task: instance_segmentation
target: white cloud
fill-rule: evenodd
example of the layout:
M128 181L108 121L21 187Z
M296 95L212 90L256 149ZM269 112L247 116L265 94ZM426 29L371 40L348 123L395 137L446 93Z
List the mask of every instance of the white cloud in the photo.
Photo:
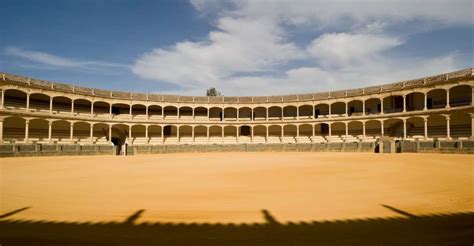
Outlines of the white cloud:
M162 47L156 48L138 58L132 68L133 72L142 78L169 82L180 88L170 93L188 94L200 92L213 85L229 95L281 94L350 88L423 76L458 69L456 62L456 54L446 52L434 57L389 57L387 52L408 42L409 37L401 36L389 31L394 26L413 22L422 23L421 27L435 29L451 25L466 24L473 24L472 13L472 2L468 0L447 1L439 0L389 0L381 2L369 0L352 1L338 0L258 0L221 1L209 0L190 0L197 11L210 18L210 23L215 23L216 30L210 32L206 41L200 42L181 41L170 47ZM315 36L310 42L296 45L297 36L292 35L305 32ZM410 33L422 32L419 27L410 25Z
M39 64L47 66L47 68L73 68L90 69L97 70L103 68L128 68L127 65L120 64L101 61L85 61L67 58L58 56L44 52L26 50L14 47L7 47L5 50L5 54L11 56L17 57Z

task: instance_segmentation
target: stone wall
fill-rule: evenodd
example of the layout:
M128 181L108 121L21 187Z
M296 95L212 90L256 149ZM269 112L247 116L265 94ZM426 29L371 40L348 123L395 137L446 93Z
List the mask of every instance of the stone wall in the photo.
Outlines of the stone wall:
M36 156L53 156L76 155L111 155L115 154L115 146L109 145L58 145L50 144L46 145L42 144L2 144L0 147L0 157L13 157Z

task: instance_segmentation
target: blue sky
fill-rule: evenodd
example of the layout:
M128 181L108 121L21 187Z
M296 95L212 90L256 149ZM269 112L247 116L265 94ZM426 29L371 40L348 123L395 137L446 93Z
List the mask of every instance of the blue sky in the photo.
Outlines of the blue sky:
M441 73L473 66L473 7L471 1L459 0L450 1L432 0L409 1L405 0L379 2L373 1L287 0L268 1L262 0L233 1L201 0L156 1L136 0L51 0L47 1L3 0L0 45L0 71L91 87L118 90L193 95L203 95L211 85L222 91L224 95L257 95L303 93L360 87Z

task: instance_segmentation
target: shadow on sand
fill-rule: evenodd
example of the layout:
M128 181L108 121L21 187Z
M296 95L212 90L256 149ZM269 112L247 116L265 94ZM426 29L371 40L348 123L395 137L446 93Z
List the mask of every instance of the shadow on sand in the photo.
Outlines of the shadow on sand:
M352 220L314 221L281 223L267 210L261 210L265 223L244 224L174 223L136 223L137 219L143 214L145 210L139 210L127 218L121 223L80 223L53 221L0 220L0 245L11 245L202 245L206 246L239 245L251 246L256 245L372 245L471 245L474 241L474 212L424 215L416 216L384 204L383 206L403 215L403 217L371 218Z

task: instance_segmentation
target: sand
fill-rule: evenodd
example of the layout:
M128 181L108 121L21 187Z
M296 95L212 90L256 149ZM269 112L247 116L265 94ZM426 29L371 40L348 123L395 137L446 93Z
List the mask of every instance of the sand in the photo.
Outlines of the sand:
M130 156L126 157L108 156L93 156L0 158L0 215L23 208L28 208L8 216L9 220L38 220L92 222L124 221L139 210L145 210L131 218L137 222L184 222L239 223L262 222L264 218L261 211L265 208L279 222L298 221L313 221L401 216L433 214L474 211L473 186L474 155L426 154L323 153L267 152L262 153L197 153Z

